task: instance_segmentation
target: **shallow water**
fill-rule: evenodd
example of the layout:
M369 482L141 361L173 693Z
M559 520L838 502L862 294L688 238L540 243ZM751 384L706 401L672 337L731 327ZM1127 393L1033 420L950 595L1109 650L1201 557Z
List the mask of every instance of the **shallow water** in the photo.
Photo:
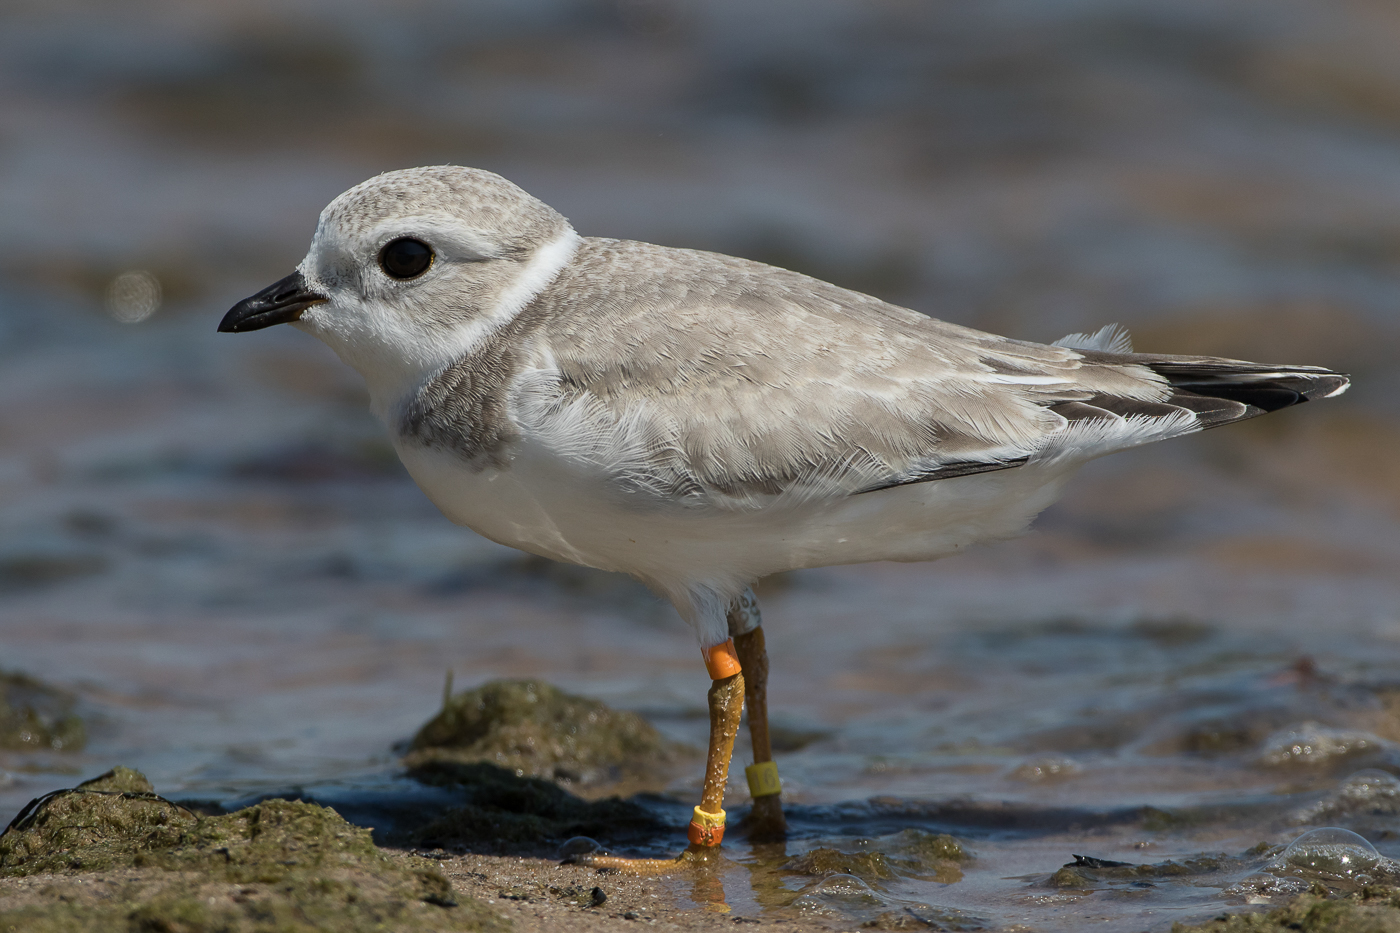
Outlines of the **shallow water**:
M1368 768L1399 773L1400 499L1399 321L1400 89L1390 55L1400 24L1383 4L1240 3L988 4L934 17L921 5L805 4L800 18L748 18L722 4L689 19L664 4L502 4L444 20L355 5L229 5L219 14L159 3L65 18L49 6L0 13L0 242L0 663L75 690L90 730L83 752L0 754L0 818L37 794L121 763L143 770L163 794L235 801L299 789L374 823L381 801L433 798L396 777L394 747L433 713L448 669L462 688L495 677L535 676L643 713L675 738L701 741L706 680L691 637L670 610L628 580L532 561L447 524L394 465L354 376L309 337L277 330L235 339L211 332L225 307L284 273L300 257L320 206L344 187L381 168L451 159L497 169L562 208L582 231L709 247L789 264L972 325L1043 341L1119 319L1135 329L1140 347L1325 363L1358 374L1348 397L1092 464L1030 537L931 565L838 568L790 574L761 588L773 669L771 700L795 834L781 855L734 841L719 886L735 913L803 909L862 919L890 909L1041 929L1154 929L1288 896L1288 885L1254 883L1283 845L1313 826L1348 826L1400 858L1390 798L1349 794L1346 777ZM859 852L908 827L955 834L975 856L955 883L896 877L870 887L779 872L790 857L821 846ZM1073 855L1150 865L1226 854L1191 873L1093 874L1078 888L1050 882ZM164 291L160 310L135 325L131 289L108 296L109 283L131 268L151 271ZM698 789L699 768L672 786L677 826ZM704 905L716 895L676 882L676 897Z

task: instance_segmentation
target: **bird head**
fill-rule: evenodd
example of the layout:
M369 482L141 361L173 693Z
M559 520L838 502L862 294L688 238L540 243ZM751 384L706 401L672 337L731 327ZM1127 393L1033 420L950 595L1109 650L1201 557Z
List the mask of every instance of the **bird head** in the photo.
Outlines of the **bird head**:
M218 325L221 332L245 332L286 322L321 339L366 378L377 410L392 405L426 378L470 352L493 329L513 317L570 260L579 240L563 216L498 175L455 165L392 171L365 181L336 198L323 210L309 251L295 272L234 306Z

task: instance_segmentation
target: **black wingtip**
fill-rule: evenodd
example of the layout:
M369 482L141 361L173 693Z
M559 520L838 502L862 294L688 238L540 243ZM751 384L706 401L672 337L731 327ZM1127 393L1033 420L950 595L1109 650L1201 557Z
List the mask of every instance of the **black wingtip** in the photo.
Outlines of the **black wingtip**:
M1349 375L1317 367L1259 364L1220 359L1190 359L1177 357L1153 359L1147 365L1168 379L1175 391L1168 404L1178 404L1196 411L1203 427L1212 427L1276 411L1312 400L1333 397L1346 391L1350 384ZM1235 404L1242 407L1231 413L1228 408L1213 410L1210 402Z
M1307 401L1309 397L1303 393L1287 386L1263 384L1219 384L1210 386L1208 390L1200 388L1194 390L1200 394L1215 398L1238 402L1255 407L1265 412L1271 412Z

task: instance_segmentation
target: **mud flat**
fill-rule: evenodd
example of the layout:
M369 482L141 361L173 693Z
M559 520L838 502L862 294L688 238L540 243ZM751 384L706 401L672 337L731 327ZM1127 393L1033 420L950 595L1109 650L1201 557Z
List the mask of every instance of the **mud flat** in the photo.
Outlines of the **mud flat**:
M680 837L660 808L615 795L587 801L554 783L578 784L594 792L645 781L689 755L639 718L534 681L502 681L455 695L445 690L443 708L407 745L407 776L452 796L453 805L381 806L391 824L377 834L348 822L332 808L304 800L268 798L227 813L215 803L163 798L144 775L126 766L32 800L0 836L0 930L49 931L157 930L162 931L442 930L606 930L641 923L685 930L732 929L735 921L819 931L855 912L877 929L928 929L949 917L920 914L927 904L882 911L871 887L903 876L954 883L970 856L952 836L907 829L883 840L861 840L853 852L825 845L791 857L782 846L756 847L756 857L741 865L719 853L694 859L667 877L644 879L580 867L558 857L610 845L661 852Z
M952 836L907 830L882 839L814 848L794 858L773 846L741 864L716 853L664 878L641 878L602 872L548 858L463 852L464 838L448 849L376 847L369 830L349 824L330 808L306 802L272 799L223 815L160 797L141 773L118 767L88 782L41 797L18 816L0 840L0 930L79 933L114 930L255 932L268 931L602 931L618 929L731 930L738 924L801 932L842 928L885 930L948 930L1015 929L925 904L892 904L874 893L902 876L956 883L972 855ZM1397 867L1344 830L1319 830L1278 851L1246 853L1268 859L1268 869L1233 886L1239 900L1298 892L1272 911L1224 915L1200 925L1173 924L1174 933L1400 931L1400 890ZM1238 869L1249 857L1138 865L1078 857L1040 885L1070 894L1108 886L1142 885ZM547 798L538 781L501 772L497 785L518 781L517 797ZM535 821L540 833L531 841L518 823L515 844L538 849L561 824ZM617 808L574 798L573 813L613 816ZM476 842L498 847L506 840L487 834ZM732 896L740 889L753 892L745 902Z
M141 773L120 766L90 781L39 798L14 821L0 841L0 930L46 933L50 931L338 931L473 931L623 928L636 921L689 930L733 929L715 873L722 860L684 872L687 882L718 891L720 900L706 911L678 903L673 881L614 876L548 859L376 848L369 830L348 824L332 809L305 802L270 799L228 814L212 815L158 796ZM818 919L797 917L783 921L789 929L826 929ZM530 781L522 781L516 794L540 794ZM491 835L479 842L498 846L503 840ZM537 818L536 831L556 828ZM575 800L580 810L602 806Z
M733 806L734 841L661 877L639 878L572 865L568 857L601 848L649 856L676 855L688 809L679 798L649 790L690 754L638 717L533 680L491 682L444 698L440 711L403 745L402 769L386 789L309 787L227 803L162 796L143 774L124 766L32 800L0 836L0 931L228 931L379 931L612 930L642 924L681 930L728 930L745 923L796 931L837 929L922 930L1073 929L1123 904L1141 904L1137 927L1125 916L1112 929L1164 929L1186 909L1197 925L1172 924L1175 931L1400 931L1400 862L1381 854L1400 819L1400 786L1391 744L1394 692L1387 683L1344 694L1365 714L1342 729L1314 723L1265 735L1265 723L1231 745L1208 723L1179 741L1208 744L1213 754L1240 754L1295 786L1251 800L1176 806L1077 807L966 798L935 801L881 797L828 806L794 803L788 810L795 834L786 845L751 845L742 835L743 800ZM35 729L51 721L77 735L67 694L18 675L10 681L46 703L41 716L32 703L16 715ZM1242 851L1200 851L1247 835L1266 840ZM1069 780L1042 755L1034 781ZM1126 862L1102 855L1127 850L1165 854ZM51 755L51 740L23 746Z

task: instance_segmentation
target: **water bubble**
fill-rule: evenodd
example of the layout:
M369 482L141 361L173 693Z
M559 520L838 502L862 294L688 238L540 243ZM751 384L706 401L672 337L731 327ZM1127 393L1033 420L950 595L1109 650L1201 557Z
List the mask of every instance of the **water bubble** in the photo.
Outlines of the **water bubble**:
M1368 883L1377 873L1385 870L1384 861L1373 845L1357 833L1337 827L1327 827L1305 833L1288 846L1277 861L1269 866L1272 870L1316 876L1324 879Z
M1353 774L1344 781L1337 792L1339 797L1352 802L1394 806L1400 799L1400 779L1389 773L1378 769L1364 769Z
M1381 739L1368 733L1330 728L1314 722L1306 722L1292 729L1277 732L1265 739L1257 760L1259 764L1268 767L1309 767L1334 764L1343 757L1358 757L1378 752L1385 746Z
M1031 783L1037 783L1064 780L1078 776L1082 770L1082 766L1072 759L1060 756L1042 756L1024 761L1008 774L1009 779Z
M1339 784L1335 792L1313 805L1298 811L1293 818L1294 823L1315 825L1320 822L1340 822L1360 816L1392 816L1400 813L1400 779L1384 771L1376 769L1366 769L1355 773Z
M162 292L160 281L151 273L143 270L130 270L115 277L108 287L106 294L107 309L111 316L122 323L133 324L142 322L157 311L161 304Z
M558 850L558 857L562 860L567 860L577 858L581 856L595 854L605 854L605 849L601 844L592 838L584 836L574 836L562 843Z

